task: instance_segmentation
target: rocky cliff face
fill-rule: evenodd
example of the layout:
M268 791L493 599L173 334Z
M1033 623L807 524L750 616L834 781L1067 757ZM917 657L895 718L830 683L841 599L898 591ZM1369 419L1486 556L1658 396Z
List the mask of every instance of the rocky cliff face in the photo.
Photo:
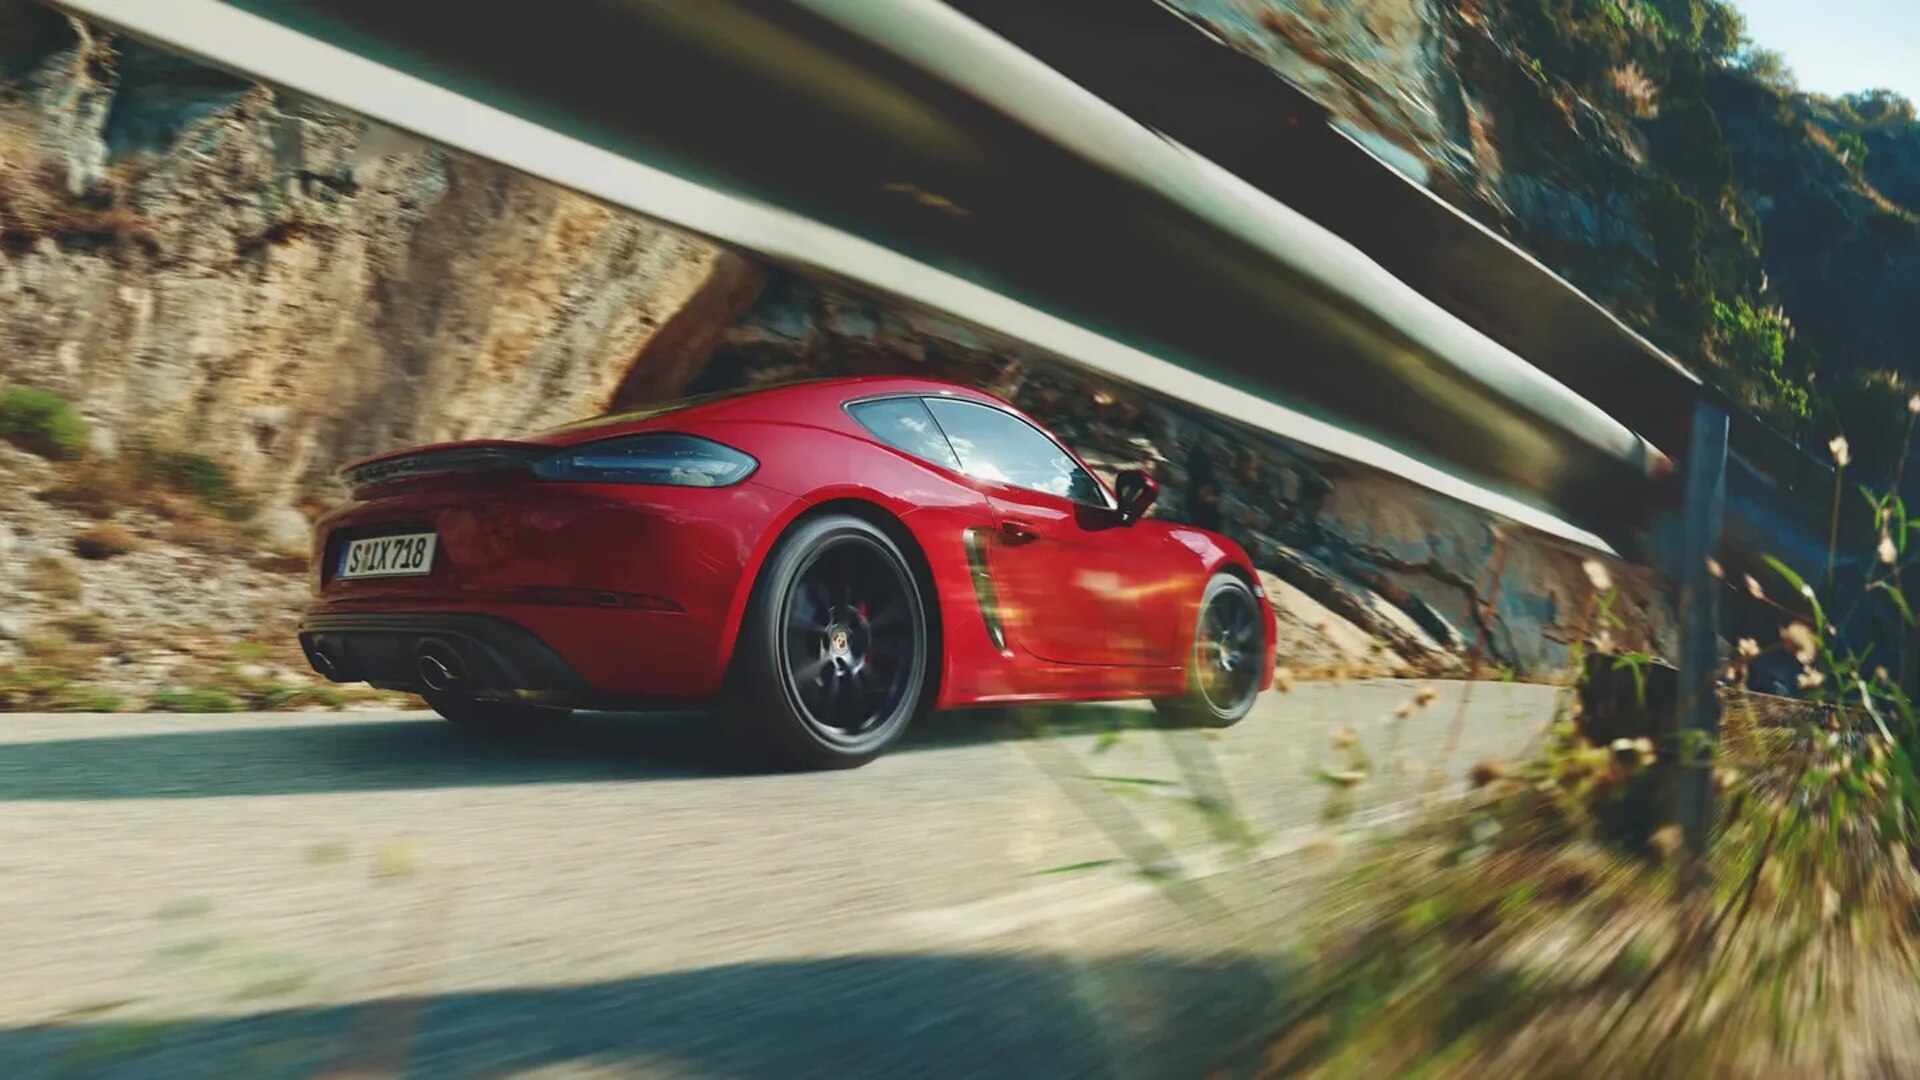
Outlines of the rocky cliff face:
M735 271L715 247L613 212L598 203L239 82L132 43L108 41L29 6L11 5L11 19L38 25L40 48L17 50L0 74L10 86L0 104L0 236L0 379L49 388L74 401L109 455L116 440L143 439L209 456L269 505L288 505L324 491L341 461L400 443L526 429L602 408L652 340L701 288Z

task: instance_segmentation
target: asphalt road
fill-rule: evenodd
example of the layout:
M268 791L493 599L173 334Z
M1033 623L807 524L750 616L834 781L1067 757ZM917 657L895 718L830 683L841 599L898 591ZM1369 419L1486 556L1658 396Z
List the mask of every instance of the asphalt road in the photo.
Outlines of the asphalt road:
M1480 758L1517 754L1551 711L1549 689L1482 683L1459 714L1459 683L1403 723L1394 718L1412 683L1311 684L1265 697L1253 718L1227 733L1128 731L1149 715L1139 705L938 716L887 758L851 774L742 772L695 717L585 717L536 738L488 742L421 715L0 716L0 1077L146 1076L1201 1077L1259 1043L1285 983L1292 929L1342 845ZM1309 778L1315 765L1346 766L1332 734L1350 725L1374 763L1344 827L1321 822L1332 789ZM1179 872L1172 885L1134 870L1141 861ZM1456 753L1442 754L1456 714L1465 716Z

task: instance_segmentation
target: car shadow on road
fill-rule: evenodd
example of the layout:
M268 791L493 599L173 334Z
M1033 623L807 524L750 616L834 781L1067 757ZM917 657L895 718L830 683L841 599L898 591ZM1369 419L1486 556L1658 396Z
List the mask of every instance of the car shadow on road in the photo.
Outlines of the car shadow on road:
M8 743L0 743L0 801L210 797L582 782L673 781L764 773L727 747L708 718L699 714L582 714L540 731L511 737L475 735L436 718L332 718L322 722L294 723L281 717L242 726ZM934 715L910 731L891 753L902 754L1053 734L1082 734L1138 724L1139 710L1085 706L1015 714L986 710Z
M582 985L466 992L419 999L392 998L345 1006L277 1009L238 1017L168 1021L120 1021L91 1016L0 1032L0 1074L18 1080L78 1075L93 1077L312 1077L318 1075L465 1077L579 1068L594 1073L784 1080L791 1077L1200 1076L1257 1058L1271 1033L1293 969L1242 954L1204 964L1156 954L1096 958L1026 955L881 955L730 965Z

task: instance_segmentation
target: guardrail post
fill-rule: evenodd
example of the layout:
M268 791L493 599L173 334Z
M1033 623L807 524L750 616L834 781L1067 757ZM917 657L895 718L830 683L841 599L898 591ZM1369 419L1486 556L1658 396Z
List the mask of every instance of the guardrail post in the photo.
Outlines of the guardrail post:
M1718 737L1720 707L1716 687L1720 659L1718 645L1721 582L1713 574L1710 561L1718 558L1723 531L1729 427L1728 413L1712 403L1700 402L1694 407L1684 468L1682 498L1677 526L1665 547L1665 573L1671 582L1676 601L1679 632L1679 684L1676 699L1679 765L1678 815L1688 863L1684 881L1698 883L1712 825L1714 755Z

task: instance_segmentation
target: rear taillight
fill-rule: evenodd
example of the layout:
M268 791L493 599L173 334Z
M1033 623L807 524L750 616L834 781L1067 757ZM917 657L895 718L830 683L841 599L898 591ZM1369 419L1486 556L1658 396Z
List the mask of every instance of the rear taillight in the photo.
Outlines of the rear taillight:
M687 487L723 487L742 481L757 468L758 462L748 454L708 439L680 433L647 433L606 439L571 447L535 461L530 468L537 478L548 481L565 482L652 484Z

